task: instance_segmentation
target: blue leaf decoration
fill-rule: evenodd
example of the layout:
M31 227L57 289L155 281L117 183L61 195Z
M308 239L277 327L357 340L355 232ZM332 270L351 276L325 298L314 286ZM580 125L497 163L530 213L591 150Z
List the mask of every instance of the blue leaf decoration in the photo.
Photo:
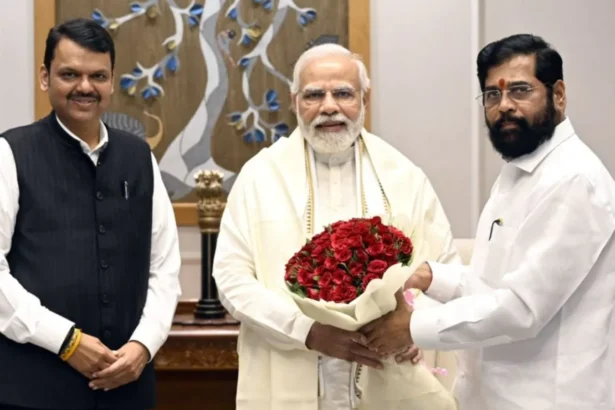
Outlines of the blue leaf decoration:
M281 105L277 102L273 102L268 104L268 107L271 112L277 112L279 110L280 106Z
M255 129L254 132L254 137L255 141L259 143L264 142L265 138L265 133L259 129Z
M138 3L134 2L136 3L131 3L130 8L131 6L131 10L133 13L137 13L140 12L144 10L142 6Z
M239 62L239 66L243 68L246 68L250 63L251 59L246 57L243 57Z
M272 89L269 89L265 94L265 99L268 104L272 103L276 101L278 96L276 91Z
M236 8L232 8L228 13L227 15L230 19L235 20L237 19L238 13Z
M198 16L202 15L203 10L203 6L200 4L194 4L190 9L190 14L194 16Z
M122 77L120 80L120 87L125 90L127 90L133 86L136 82L135 80L129 77Z
M314 10L309 10L305 12L305 16L310 20L315 20L317 16L317 12Z
M174 55L173 55L167 60L166 65L166 67L169 71L174 72L176 72L178 68L179 64L179 62L178 58Z
M151 87L147 87L143 90L142 91L142 97L147 100L148 99L152 98L152 96L153 96Z
M100 11L96 10L94 10L91 16L93 20L99 23L103 22L105 20L103 16Z
M307 19L304 15L300 15L298 19L300 25L305 26L307 23L308 22Z
M279 123L275 125L274 128L277 134L286 135L288 134L289 128L287 124L283 123Z
M190 26L193 27L198 26L199 22L199 21L196 17L192 16L188 16L187 19Z
M278 134L274 134L272 138L273 142L275 142L279 140L282 136Z
M241 112L236 111L236 112L229 113L227 116L228 116L230 121L234 123L235 123L242 119L241 118L242 115Z
M272 0L268 0L263 3L263 8L268 11L271 11L273 6L273 4Z
M249 36L246 34L245 33L242 37L241 44L247 46L251 44L251 40Z
M244 134L243 138L245 142L249 143L254 141L254 139L252 131L250 131L245 134Z
M142 71L139 67L135 67L132 72L133 75L136 76L140 76L144 73Z
M157 79L157 80L162 78L164 74L164 73L163 69L159 66L158 66L155 71L154 74L154 78Z

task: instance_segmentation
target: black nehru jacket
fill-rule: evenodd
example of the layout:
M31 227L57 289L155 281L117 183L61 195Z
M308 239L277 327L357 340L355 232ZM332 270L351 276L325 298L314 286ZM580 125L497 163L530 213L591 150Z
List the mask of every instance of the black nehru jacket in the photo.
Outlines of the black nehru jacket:
M0 136L8 141L15 159L19 189L19 208L10 252L7 257L11 273L26 290L40 298L42 305L75 323L84 333L97 337L113 351L128 342L141 317L147 295L150 258L152 218L153 173L150 146L134 135L108 127L109 142L100 155L97 167L83 151L78 142L63 130L53 113L34 124L10 130ZM88 380L53 353L32 344L20 344L0 335L0 404L47 409L143 409L155 407L155 384L153 364L148 363L139 380L108 392L94 391L88 387Z

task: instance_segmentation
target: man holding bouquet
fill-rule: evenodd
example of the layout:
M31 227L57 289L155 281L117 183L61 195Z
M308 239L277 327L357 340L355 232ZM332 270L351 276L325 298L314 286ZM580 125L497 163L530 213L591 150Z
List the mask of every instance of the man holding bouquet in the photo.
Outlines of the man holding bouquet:
M400 304L394 313L363 328L373 348L385 352L414 342L423 349L454 350L462 349L456 391L462 410L612 410L615 406L612 393L613 367L608 359L613 339L611 320L615 297L615 209L615 182L600 160L577 135L565 113L566 99L561 56L542 39L531 35L515 35L487 45L478 56L478 76L483 93L480 97L493 146L506 161L479 221L471 266L447 266L432 261L419 268L408 283L409 287L421 289L445 304L433 308L411 313L405 304Z
M223 217L214 262L214 274L222 303L241 324L238 346L239 362L237 405L238 410L347 410L353 408L352 364L357 363L374 368L382 368L382 356L364 346L365 340L362 334L317 322L302 311L284 289L285 266L291 256L326 225L342 220L388 214L403 214L414 224L422 226L430 257L442 263L458 262L449 224L436 195L424 173L395 149L363 128L366 109L369 101L369 78L364 64L346 49L333 43L308 49L296 63L291 90L292 104L299 126L290 136L261 151L244 166L231 191ZM409 342L396 351L400 360L408 360L416 353Z

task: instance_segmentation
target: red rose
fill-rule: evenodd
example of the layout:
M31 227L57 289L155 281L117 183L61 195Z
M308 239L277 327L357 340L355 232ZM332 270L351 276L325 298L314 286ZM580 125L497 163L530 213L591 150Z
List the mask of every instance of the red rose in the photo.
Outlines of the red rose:
M338 286L337 286L333 292L332 297L332 301L339 303L345 303L350 302L356 298L357 294L357 290L352 286L348 284L343 284Z
M371 225L380 225L382 222L381 218L379 216L375 216L371 218L369 222L370 222Z
M381 277L384 273L388 267L388 265L385 261L377 259L376 260L372 260L368 265L367 269L369 273L372 273L380 276Z
M364 235L370 232L370 226L369 222L362 221L357 223L356 224L353 228L353 233L361 235Z
M397 257L397 249L392 245L388 245L390 246L385 246L385 248L383 252L387 257Z
M384 250L384 246L381 242L377 242L368 246L367 250L367 254L374 257L382 254Z
M393 235L389 233L386 233L381 236L382 242L385 246L390 246L394 244L394 239Z
M407 255L411 254L413 249L412 243L411 243L410 239L406 238L404 238L401 245L400 250L403 253Z
M307 296L312 299L317 300L319 299L319 290L317 289L316 289L311 288L307 289Z
M329 287L321 287L319 295L321 300L330 301L331 299L331 288Z
M363 290L365 290L370 282L375 279L379 279L377 275L372 273L370 273L363 278L362 282L362 286Z
M329 286L331 284L333 277L331 273L329 272L325 272L320 278L318 284L320 288L324 288Z
M312 285L313 279L313 273L308 270L302 269L301 269L298 274L297 276L297 280L300 285L304 286L308 286Z
M343 249L335 250L335 258L340 262L346 262L350 260L352 256L352 252L347 248L341 248Z
M365 267L363 263L354 262L349 265L349 269L352 276L357 277L361 276L364 272L365 271Z
M367 245L365 246L369 246L371 245L379 242L379 239L375 236L369 233L363 234L363 238L362 236L363 242Z
M362 237L358 235L352 235L346 239L346 245L351 248L361 248L363 245Z
M337 270L333 272L333 282L337 285L339 285L343 283L351 283L352 279L345 271L341 269L337 269Z
M367 262L369 259L369 257L367 253L363 250L360 250L356 252L356 254L357 260L360 262Z
M333 270L337 268L338 263L336 259L332 257L329 257L325 259L324 264L325 269L329 270Z
M334 251L340 249L342 249L346 247L346 237L338 233L334 233L331 237L331 247L332 247Z
M322 245L318 245L311 251L311 255L312 257L316 257L323 254L325 252L326 248L326 247Z

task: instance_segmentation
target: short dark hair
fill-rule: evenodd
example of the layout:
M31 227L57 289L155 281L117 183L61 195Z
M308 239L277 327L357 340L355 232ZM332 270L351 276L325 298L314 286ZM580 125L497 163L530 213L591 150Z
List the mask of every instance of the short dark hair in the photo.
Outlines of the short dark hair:
M92 20L81 18L68 20L54 27L49 31L46 43L46 47L44 57L44 64L47 70L50 70L51 63L54 57L57 45L62 38L66 38L91 51L110 54L111 64L112 69L114 68L115 58L115 50L113 40L107 30L97 23Z
M563 62L560 54L545 41L541 37L529 34L516 34L491 43L484 47L477 56L478 77L480 84L481 90L484 91L486 79L489 69L499 65L512 58L519 55L535 55L535 77L544 84L550 87L559 80L563 80Z

